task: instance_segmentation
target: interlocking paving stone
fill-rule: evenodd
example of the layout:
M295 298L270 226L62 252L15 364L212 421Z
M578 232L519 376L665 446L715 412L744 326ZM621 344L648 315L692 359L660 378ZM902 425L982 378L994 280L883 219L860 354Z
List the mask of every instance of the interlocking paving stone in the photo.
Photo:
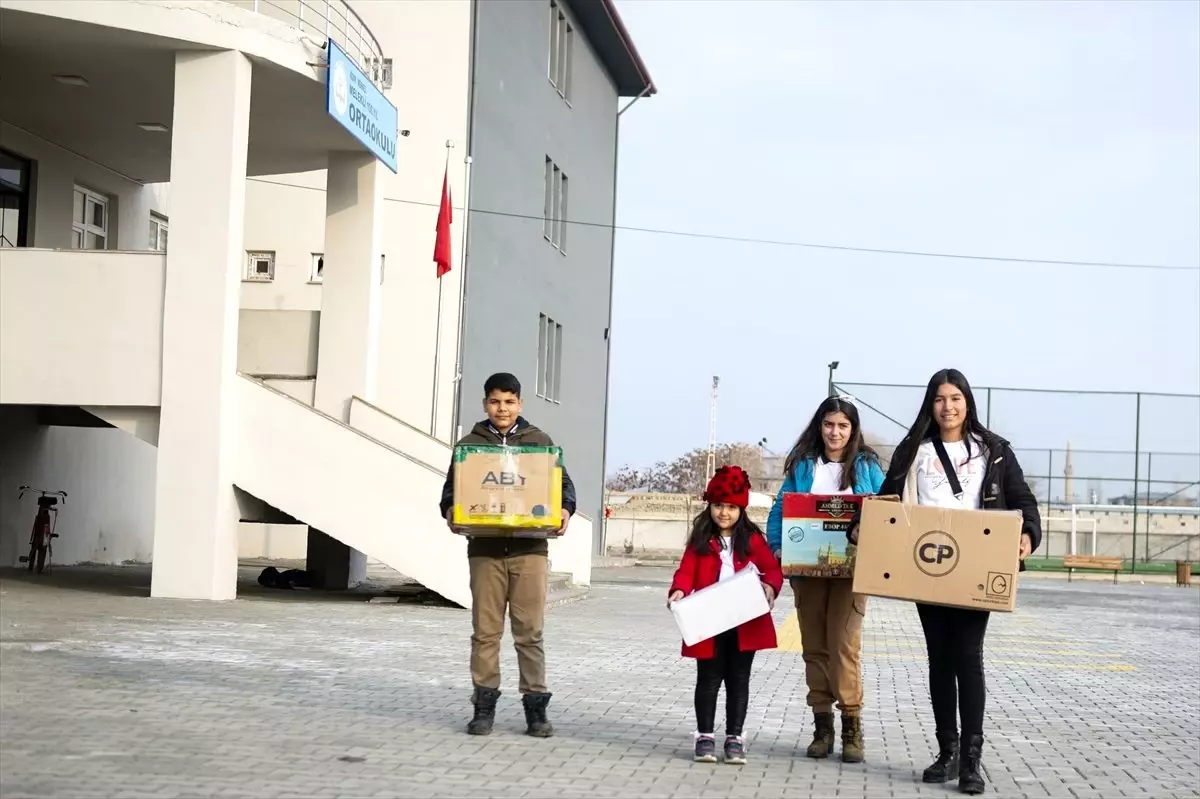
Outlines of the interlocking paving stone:
M141 571L88 581L86 570L65 570L46 581L5 572L0 583L0 788L3 797L451 797L927 797L953 794L952 786L921 784L920 772L932 757L933 737L922 636L911 604L871 599L864 632L866 764L803 758L811 726L798 642L756 658L747 728L749 763L741 768L690 762L694 664L679 657L679 638L664 604L668 571L636 568L598 571L589 601L551 609L546 632L556 737L540 741L524 737L514 652L505 638L504 683L496 731L489 739L469 738L468 614L456 609L293 597L217 603L146 600ZM987 641L988 710L984 764L991 795L1022 797L1200 797L1200 590L1031 579L1022 585L1018 613L993 614ZM795 623L789 591L774 612L784 630Z

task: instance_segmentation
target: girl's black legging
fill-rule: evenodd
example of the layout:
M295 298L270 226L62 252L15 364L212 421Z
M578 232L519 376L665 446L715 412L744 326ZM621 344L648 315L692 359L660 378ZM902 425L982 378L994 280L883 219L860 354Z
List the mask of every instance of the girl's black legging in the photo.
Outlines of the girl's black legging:
M956 709L961 717L961 734L965 737L982 732L986 693L983 666L983 644L990 612L917 603L917 608L925 635L929 665L930 691L937 732L952 732L958 729Z
M718 635L715 640L715 656L711 659L697 659L697 680L695 692L695 707L699 733L713 735L717 702L720 685L724 682L726 694L726 734L730 736L741 736L747 712L751 669L755 653L739 651L737 633L736 629Z

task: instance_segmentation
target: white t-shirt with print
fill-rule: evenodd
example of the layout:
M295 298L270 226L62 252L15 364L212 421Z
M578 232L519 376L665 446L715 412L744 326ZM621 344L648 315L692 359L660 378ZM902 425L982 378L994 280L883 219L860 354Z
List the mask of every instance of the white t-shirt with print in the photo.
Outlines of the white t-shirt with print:
M826 461L824 457L819 457L814 467L813 481L810 493L820 495L853 494L853 486L847 489L840 488L843 475L843 463Z
M731 578L735 575L735 568L732 549L731 536L722 536L719 537L721 549L720 554L721 565L718 582Z
M972 438L969 457L965 440L945 443L945 448L962 488L962 499L956 498L932 442L927 440L921 444L917 453L917 483L919 504L954 509L980 509L985 469L984 446L978 438Z

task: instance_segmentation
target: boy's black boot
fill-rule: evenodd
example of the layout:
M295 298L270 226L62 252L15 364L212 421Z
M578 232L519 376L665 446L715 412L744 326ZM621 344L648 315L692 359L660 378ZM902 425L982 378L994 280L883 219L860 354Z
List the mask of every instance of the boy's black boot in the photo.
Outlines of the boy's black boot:
M552 737L555 732L547 717L547 707L551 697L552 693L526 693L522 698L527 725L526 735L543 738Z
M493 729L497 701L502 693L498 690L492 689L476 686L472 699L474 707L474 717L467 725L467 733L471 735L489 735Z

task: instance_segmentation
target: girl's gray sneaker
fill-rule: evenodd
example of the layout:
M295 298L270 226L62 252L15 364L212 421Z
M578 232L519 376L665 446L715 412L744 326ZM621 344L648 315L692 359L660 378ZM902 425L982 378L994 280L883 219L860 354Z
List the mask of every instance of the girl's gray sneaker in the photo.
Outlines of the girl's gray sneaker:
M714 737L704 735L698 735L695 742L694 761L704 763L713 763L717 762Z

